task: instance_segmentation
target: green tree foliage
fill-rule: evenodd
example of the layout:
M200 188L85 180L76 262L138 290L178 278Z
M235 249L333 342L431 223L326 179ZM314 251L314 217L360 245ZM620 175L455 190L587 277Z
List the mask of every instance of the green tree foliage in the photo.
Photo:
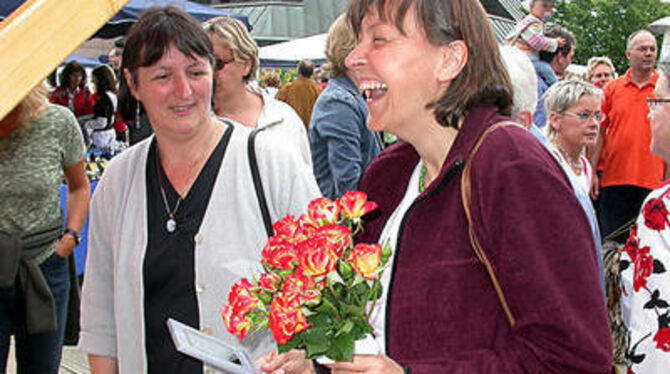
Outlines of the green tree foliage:
M555 22L573 32L577 39L578 46L572 63L585 64L591 56L607 56L611 58L619 74L625 72L628 67L625 51L627 37L636 30L645 28L651 23L659 19L670 15L670 4L661 2L661 0L565 0L556 3ZM662 42L662 35L657 35L659 47Z

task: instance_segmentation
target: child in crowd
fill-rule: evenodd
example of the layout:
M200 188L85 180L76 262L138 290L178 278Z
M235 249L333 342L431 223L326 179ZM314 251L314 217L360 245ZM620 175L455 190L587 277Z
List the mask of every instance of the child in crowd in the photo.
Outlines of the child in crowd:
M549 38L545 37L544 32L545 21L553 14L554 0L530 0L530 13L522 20L517 24L511 34L506 38L507 44L517 47L528 55L533 63L537 72L550 86L557 81L557 77L549 65L549 64L539 59L539 52L542 51L554 52L565 44L565 39L561 38Z

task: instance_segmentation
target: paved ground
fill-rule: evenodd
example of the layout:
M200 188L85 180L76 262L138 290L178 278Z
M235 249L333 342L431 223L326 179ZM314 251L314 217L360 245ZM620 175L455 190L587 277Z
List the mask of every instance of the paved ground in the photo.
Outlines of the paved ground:
M89 374L90 372L87 359L85 355L75 347L64 347L63 354L60 367L59 374ZM13 344L10 351L7 370L6 374L16 373L16 367L14 359Z

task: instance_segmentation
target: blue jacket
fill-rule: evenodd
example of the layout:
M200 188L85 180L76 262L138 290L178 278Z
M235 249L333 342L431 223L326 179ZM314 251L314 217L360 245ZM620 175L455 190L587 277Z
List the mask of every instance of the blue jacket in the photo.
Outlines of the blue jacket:
M324 196L333 199L340 197L347 191L356 189L361 176L365 168L380 151L380 146L374 133L366 128L368 112L364 99L350 78L345 75L330 80L327 87L316 101L309 127L309 137L312 156L314 175Z
M555 76L553 76L553 80L549 77L547 72L537 68L539 64L544 64L545 71L548 68L551 72L551 68L544 62L536 62L534 65L536 70L537 80L537 95L538 101L535 113L533 115L533 122L537 127L542 128L546 125L547 120L547 116L544 98L544 95L548 88L556 82Z

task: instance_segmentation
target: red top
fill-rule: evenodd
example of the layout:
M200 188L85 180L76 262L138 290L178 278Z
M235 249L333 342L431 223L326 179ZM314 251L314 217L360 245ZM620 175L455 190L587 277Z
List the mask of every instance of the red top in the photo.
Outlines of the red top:
M665 167L664 161L650 151L651 133L651 125L648 117L649 111L646 99L654 96L653 92L658 78L658 73L653 71L652 80L640 88L630 79L630 69L625 75L609 83L604 89L604 99L602 105L602 111L606 117L601 126L606 130L603 148L597 169L603 171L601 182L602 187L621 185L631 185L651 189L656 188L663 179Z
M49 102L70 108L76 117L79 117L87 115L92 115L94 111L93 109L94 105L94 97L86 88L77 90L73 99L73 103L70 102L70 97L67 90L63 87L59 87L50 95Z

